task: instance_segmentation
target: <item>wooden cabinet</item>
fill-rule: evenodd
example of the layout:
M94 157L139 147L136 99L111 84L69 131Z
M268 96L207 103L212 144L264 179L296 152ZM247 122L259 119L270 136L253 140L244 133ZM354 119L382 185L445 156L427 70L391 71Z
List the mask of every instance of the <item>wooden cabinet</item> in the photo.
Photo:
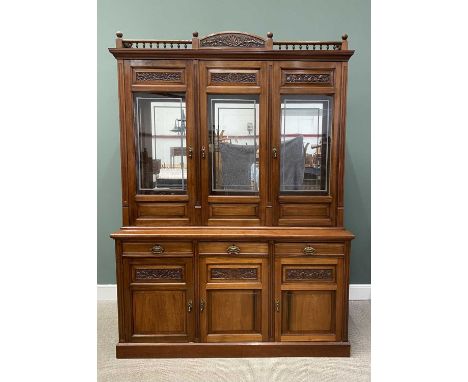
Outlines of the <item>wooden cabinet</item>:
M348 356L350 351L347 332L350 242L354 236L343 228L343 213L347 67L353 51L348 49L347 35L339 41L276 41L270 32L266 38L240 32L223 32L199 38L196 32L191 40L130 40L117 33L116 47L109 50L117 58L119 93L123 228L110 236L115 239L119 322L118 357Z
M155 259L138 258L134 259L124 259L123 264L125 276L125 304L129 309L126 331L127 337L130 342L185 342L192 341L194 337L194 292L192 259L167 257L169 258Z
M203 257L200 261L200 320L201 340L205 342L238 342L251 341L256 342L268 340L269 295L268 290L269 281L268 272L268 262L267 258L256 257L238 258L236 254L228 257Z

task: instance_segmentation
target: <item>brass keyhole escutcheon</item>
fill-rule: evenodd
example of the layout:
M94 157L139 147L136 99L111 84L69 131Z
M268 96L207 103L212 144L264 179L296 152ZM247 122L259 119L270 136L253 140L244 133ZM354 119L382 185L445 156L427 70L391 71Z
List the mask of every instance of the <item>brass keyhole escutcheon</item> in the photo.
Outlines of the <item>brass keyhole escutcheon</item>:
M275 308L276 312L280 312L280 301L278 298L275 302Z

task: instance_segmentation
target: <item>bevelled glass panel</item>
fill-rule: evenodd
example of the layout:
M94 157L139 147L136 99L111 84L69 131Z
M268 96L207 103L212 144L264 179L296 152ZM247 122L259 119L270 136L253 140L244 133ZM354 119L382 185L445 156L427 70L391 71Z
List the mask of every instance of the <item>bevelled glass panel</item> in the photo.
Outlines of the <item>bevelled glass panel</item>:
M142 194L185 194L187 189L186 127L186 107L184 94L161 94L135 93L135 111L137 142L137 193Z
M280 194L328 194L329 180L332 100L332 96L312 95L289 95L281 97L281 112L280 183Z
M259 193L259 110L258 95L212 95L208 97L209 119L209 152L211 187L211 194L220 195L254 195Z

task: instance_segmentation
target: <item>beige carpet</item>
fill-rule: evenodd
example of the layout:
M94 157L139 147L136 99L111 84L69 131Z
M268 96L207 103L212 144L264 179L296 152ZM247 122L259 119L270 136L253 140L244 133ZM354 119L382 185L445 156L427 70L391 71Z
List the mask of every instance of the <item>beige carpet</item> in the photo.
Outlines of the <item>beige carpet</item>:
M116 360L115 355L115 345L117 341L117 311L115 302L98 302L98 359L98 382L108 382L184 381L201 381L205 382L218 381L250 381L261 382L290 381L339 381L344 382L363 381L370 381L370 301L351 301L350 309L349 336L352 348L350 358L234 358L173 359L125 359Z

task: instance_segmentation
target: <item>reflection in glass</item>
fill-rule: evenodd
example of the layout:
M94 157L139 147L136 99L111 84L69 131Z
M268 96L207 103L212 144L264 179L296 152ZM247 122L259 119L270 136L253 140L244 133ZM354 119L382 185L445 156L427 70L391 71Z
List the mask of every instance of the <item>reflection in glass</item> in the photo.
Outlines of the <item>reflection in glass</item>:
M258 96L228 95L213 95L208 97L209 111L209 156L211 171L211 193L221 195L234 194L254 194L259 192L259 126L258 121L259 111Z
M137 93L135 97L135 113L137 132L137 188L139 194L186 194L187 170L186 147L186 113L185 96L181 94L159 94Z
M280 189L283 194L291 193L328 192L329 159L331 124L331 107L332 97L324 96L288 95L281 98L281 161L280 168L281 184Z

